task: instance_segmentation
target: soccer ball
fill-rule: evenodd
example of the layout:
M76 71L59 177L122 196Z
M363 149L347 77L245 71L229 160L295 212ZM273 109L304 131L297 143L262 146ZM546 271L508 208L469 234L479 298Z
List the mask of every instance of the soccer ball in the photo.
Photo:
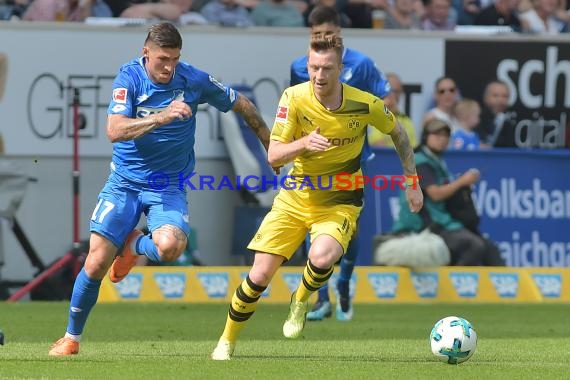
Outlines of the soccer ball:
M448 316L436 322L430 334L430 343L433 354L439 359L449 364L458 364L466 361L474 354L477 344L477 335L470 322L463 318L455 316Z

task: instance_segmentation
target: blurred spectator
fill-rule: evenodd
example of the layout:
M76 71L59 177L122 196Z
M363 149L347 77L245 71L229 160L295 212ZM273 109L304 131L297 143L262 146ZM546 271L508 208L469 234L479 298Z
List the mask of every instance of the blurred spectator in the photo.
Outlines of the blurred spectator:
M558 6L558 0L533 0L533 8L521 13L519 17L526 24L523 31L534 34L548 34L553 35L568 31L568 25L563 21L559 20L556 16L559 9Z
M0 20L18 20L22 18L31 0L0 0Z
M457 25L472 25L476 17L481 11L483 7L481 0L456 0L451 4L455 9L457 13Z
M450 125L453 131L458 128L453 112L455 105L459 99L459 92L455 81L451 78L445 76L436 80L434 91L435 107L427 111L424 116L422 124L424 125L434 119L444 120L448 125Z
M259 2L252 11L251 16L256 25L257 26L286 27L305 26L305 25L302 13L296 5L291 3L286 0L265 0Z
M341 10L348 16L351 21L351 27L354 28L369 29L373 27L372 11L377 10L386 10L388 7L388 0L338 0L337 3Z
M421 15L417 12L417 8L416 4L422 2L419 0L395 0L392 6L388 6L384 28L387 29L421 29Z
M509 105L509 88L505 82L498 80L493 80L486 85L484 92L480 124L474 130L479 136L482 143L488 146L501 147L516 147L515 138L515 132L516 124L508 115L507 109Z
M480 140L478 135L473 130L479 125L480 121L481 108L478 102L472 99L463 99L458 101L454 108L454 114L458 128L452 133L451 137L450 148L456 150L478 150L480 147Z
M401 111L400 112L399 104L403 90L403 86L401 80L397 74L393 73L387 73L386 76L391 88L390 92L383 98L384 102L387 107L395 116L398 122L406 131L411 144L414 148L417 144L416 133L415 127L410 117ZM389 146L393 147L393 141L390 136L379 132L374 128L368 128L369 143L373 146Z
M82 22L88 17L112 17L112 12L108 5L102 0L33 0L26 10L23 16L23 20L28 21L69 21Z
M494 3L494 0L452 0L452 8L456 13L457 25L474 25L475 19L482 10L488 6Z
M566 0L560 0L559 3L558 8L556 12L556 17L560 20L564 22L568 25L570 25L570 1Z
M192 11L193 0L164 0L160 1L156 0L105 0L111 9L114 17L131 18L137 18L151 20L165 20L181 24L206 24L209 22L199 13Z
M340 24L341 28L348 28L352 26L351 19L343 12L341 8L342 8L336 0L307 0L307 4L308 4L307 8L303 14L305 25L310 27L308 17L312 10L317 6L325 6L333 8L339 13L340 19Z
M450 126L441 120L432 120L425 125L422 132L421 145L415 151L417 173L420 177L420 185L424 195L424 206L420 214L411 213L405 197L401 195L399 218L395 223L393 229L395 233L408 232L419 232L428 227L443 238L451 254L451 265L474 266L478 265L497 266L504 266L505 264L496 245L481 235L478 230L479 220L472 200L470 187L479 180L480 176L478 169L471 169L457 178L452 177L443 158L444 153L448 147L451 130Z
M210 24L214 24L231 27L248 27L256 25L251 18L249 11L244 7L239 4L238 0L212 0L203 7L200 12Z
M191 11L197 12L201 12L204 6L212 0L193 0L192 4ZM240 0L240 5L244 6L243 5L242 2Z
M521 0L495 0L494 4L492 4L484 8L477 16L474 21L474 25L489 26L509 26L516 32L520 32L523 28L520 20L517 14L517 9Z
M422 30L435 31L447 31L454 30L457 21L456 17L450 17L450 12L452 12L451 4L451 0L425 0L425 13L421 25Z
M104 0L107 5L111 9L112 17L120 17L123 11L130 7L130 6L134 5L139 2L136 0L128 1L130 0ZM144 1L140 1L141 3L146 1L142 0Z

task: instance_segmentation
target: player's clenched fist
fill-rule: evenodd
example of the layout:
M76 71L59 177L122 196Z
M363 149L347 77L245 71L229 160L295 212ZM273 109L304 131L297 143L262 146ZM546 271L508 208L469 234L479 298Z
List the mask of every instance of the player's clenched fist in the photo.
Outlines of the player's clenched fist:
M189 119L192 115L192 111L189 105L182 101L176 100L172 101L164 112L165 112L166 124L177 120L185 120Z
M324 151L330 147L330 143L327 138L320 134L320 127L317 127L315 130L305 137L305 146L306 150L314 152L319 151Z

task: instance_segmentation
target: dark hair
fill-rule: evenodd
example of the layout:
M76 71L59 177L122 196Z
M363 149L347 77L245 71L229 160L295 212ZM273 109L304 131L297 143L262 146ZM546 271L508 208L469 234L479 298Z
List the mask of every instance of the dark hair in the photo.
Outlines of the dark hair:
M145 45L150 42L156 45L161 48L173 48L182 49L182 38L177 28L173 24L166 22L151 25L148 34L145 41Z
M316 6L310 13L307 20L308 27L330 23L336 26L341 26L341 18L338 12L334 8L326 6Z
M457 85L456 81L452 78L448 76L442 76L436 79L434 88L437 90L438 87L441 82L445 80L449 80L453 82L456 87Z
M341 37L334 35L329 36L317 36L312 38L310 44L310 50L318 52L332 50L336 51L340 63L342 63L342 57L344 48L343 41Z
M493 85L498 84L503 86L509 89L509 87L507 83L503 80L502 80L495 78L494 78L485 85L484 94L485 96L487 92L488 92L490 87Z

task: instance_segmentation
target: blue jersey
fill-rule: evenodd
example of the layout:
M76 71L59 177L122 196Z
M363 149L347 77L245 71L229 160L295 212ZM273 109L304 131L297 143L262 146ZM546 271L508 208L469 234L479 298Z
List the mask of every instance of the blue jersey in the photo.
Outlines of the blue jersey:
M174 100L185 101L192 110L192 116L188 119L175 121L169 124L161 126L142 136L133 140L117 142L113 144L112 170L128 180L138 184L147 184L152 175L157 173L168 176L171 187L177 187L179 175L187 176L194 170L195 162L194 146L197 108L199 104L208 103L225 113L232 108L237 98L237 94L234 90L223 85L210 75L184 62L178 62L173 77L168 84L158 84L149 79L142 56L123 65L113 83L113 96L108 108L108 114L120 114L130 118L143 118L163 110Z
M456 150L478 150L480 147L480 141L479 137L475 132L471 131L467 131L463 129L459 128L452 133L450 141L450 148Z
M351 86L370 93L380 98L384 98L391 90L390 84L382 71L378 69L374 62L367 56L355 50L345 48L342 59L343 69L340 78L341 81ZM307 65L308 59L307 55L297 59L291 64L290 83L291 86L308 81L309 77ZM363 145L361 161L364 162L373 157L368 141L367 136Z

